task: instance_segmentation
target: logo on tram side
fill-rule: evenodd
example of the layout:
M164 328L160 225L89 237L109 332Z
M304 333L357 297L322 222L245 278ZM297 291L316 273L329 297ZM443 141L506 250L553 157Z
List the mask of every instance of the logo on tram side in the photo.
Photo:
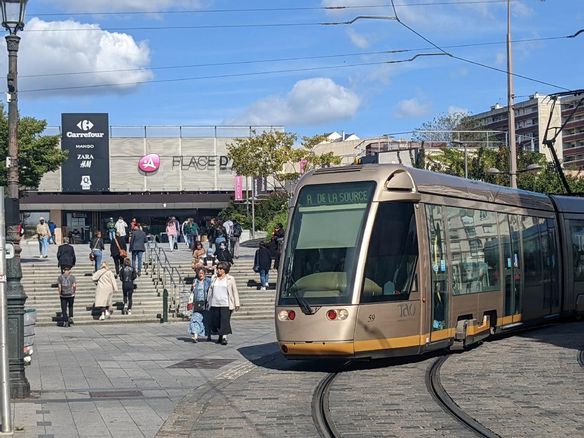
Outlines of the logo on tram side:
M139 161L138 166L140 170L146 173L150 173L154 172L158 170L160 166L160 156L157 154L149 154L142 157Z

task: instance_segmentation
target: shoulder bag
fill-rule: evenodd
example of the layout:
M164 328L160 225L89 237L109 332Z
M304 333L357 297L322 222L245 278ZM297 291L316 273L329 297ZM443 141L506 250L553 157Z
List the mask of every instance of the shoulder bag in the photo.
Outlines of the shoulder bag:
M126 250L121 248L117 239L117 238L114 237L114 240L117 247L119 251L120 258L126 258L128 255Z

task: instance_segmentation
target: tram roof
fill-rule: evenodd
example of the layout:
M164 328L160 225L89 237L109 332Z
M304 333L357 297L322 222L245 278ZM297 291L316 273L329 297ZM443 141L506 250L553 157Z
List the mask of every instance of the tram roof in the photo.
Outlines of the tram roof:
M584 197L573 196L551 195L551 197L555 203L559 211L566 213L584 213Z
M413 192L450 197L543 210L554 210L554 206L549 196L541 193L526 191L483 182L405 166L397 164L365 164L313 170L301 180L300 185L319 183L331 183L340 178L343 182L347 181L372 180L380 182L388 181L397 175L407 174L411 177L400 180L401 189L409 188ZM405 187L404 184L410 183L410 187Z

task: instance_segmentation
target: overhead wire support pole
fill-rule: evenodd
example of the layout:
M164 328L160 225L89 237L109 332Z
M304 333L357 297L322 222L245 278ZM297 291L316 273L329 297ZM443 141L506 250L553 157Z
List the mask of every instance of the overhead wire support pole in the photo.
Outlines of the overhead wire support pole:
M512 67L512 56L511 33L511 0L507 0L507 75L507 99L509 143L510 187L513 188L517 188L517 155L515 129L514 98Z

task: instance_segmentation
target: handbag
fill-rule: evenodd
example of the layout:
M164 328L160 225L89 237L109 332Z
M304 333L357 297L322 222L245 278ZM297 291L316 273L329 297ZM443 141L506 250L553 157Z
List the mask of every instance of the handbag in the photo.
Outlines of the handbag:
M93 249L89 254L89 260L91 261L95 261L95 254L93 253Z
M126 250L121 248L118 241L117 242L117 238L114 237L114 240L119 251L119 254L120 258L125 258L129 255L128 254Z
M254 265L253 267L253 271L256 273L259 273L260 271L260 267L258 265Z
M206 310L206 302L204 301L196 301L192 304L194 304L193 309L194 312L198 312L200 313Z

